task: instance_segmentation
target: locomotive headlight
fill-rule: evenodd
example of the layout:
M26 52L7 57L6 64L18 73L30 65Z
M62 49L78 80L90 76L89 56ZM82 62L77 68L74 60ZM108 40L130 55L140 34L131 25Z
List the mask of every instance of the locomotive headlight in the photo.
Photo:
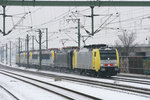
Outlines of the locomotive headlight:
M101 71L105 71L105 68L101 68Z
M101 64L101 66L104 66L104 64Z
M117 66L117 64L114 65Z

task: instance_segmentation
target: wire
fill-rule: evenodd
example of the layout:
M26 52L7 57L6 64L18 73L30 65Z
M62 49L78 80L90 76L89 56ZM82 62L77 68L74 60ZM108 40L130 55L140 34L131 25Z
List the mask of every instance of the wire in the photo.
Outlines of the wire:
M36 27L45 25L50 23L59 21L64 18L64 17L68 15L68 11L64 13L63 13L60 15L50 20L38 25L33 25ZM73 9L74 9L74 8L73 7Z
M30 15L31 26L33 26L32 14L29 8L28 6L28 8Z
M75 42L78 43L76 40L66 33L65 33L67 36Z
M126 22L136 20L141 19L145 16L147 16L150 17L150 15L150 14L146 14L146 15L139 16L132 18L127 19L118 21L111 23L109 24L114 24L122 22ZM149 15L149 16L148 16L148 15Z

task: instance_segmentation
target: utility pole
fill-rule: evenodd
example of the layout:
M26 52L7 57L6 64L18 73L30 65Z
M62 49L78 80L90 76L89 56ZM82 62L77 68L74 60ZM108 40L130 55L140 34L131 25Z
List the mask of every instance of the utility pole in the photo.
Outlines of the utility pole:
M94 6L91 6L91 22L92 23L91 26L92 24L91 29L92 27L91 31L92 29L91 34L93 37L94 33Z
M20 65L20 36L18 40L19 45L18 49L19 57L19 67Z
M6 6L2 6L3 8L3 35L7 34L5 32L5 20L6 16L5 11Z
M80 31L80 19L78 19L78 47L80 50L80 36L81 38Z
M21 46L20 47L20 51L22 51L22 41L20 41Z
M8 47L7 46L7 42L6 45L6 65L7 63L7 51Z
M10 42L10 67L11 65L11 40Z
M29 67L29 37L27 33L27 67Z
M40 29L39 30L39 56L40 54L39 59L40 57L39 62L39 69L41 69L42 57L41 59L42 55L41 49L41 45L42 37L41 39L42 33Z
M32 50L34 50L34 36L32 36Z
M48 28L46 28L46 48L48 51Z

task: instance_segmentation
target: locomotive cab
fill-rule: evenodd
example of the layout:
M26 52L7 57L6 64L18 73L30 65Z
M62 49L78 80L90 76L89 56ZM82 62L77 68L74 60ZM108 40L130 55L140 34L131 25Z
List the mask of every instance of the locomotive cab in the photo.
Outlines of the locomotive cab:
M119 70L119 58L117 49L111 50L113 49L99 49L101 50L97 49L94 49L92 53L92 57L93 59L92 64L93 62L92 66L93 64L93 69L94 69L99 73L105 76L111 76L116 75Z
M118 71L117 60L117 53L116 52L118 51L114 50L100 50L101 64L101 68L99 69L103 72L108 72L105 74L111 75L109 76L116 75Z

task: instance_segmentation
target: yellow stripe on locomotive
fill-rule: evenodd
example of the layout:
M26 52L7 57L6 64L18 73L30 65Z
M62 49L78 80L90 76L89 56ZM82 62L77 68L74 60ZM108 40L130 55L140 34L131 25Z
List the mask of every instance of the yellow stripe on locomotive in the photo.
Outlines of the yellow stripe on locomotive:
M76 68L77 68L77 51L75 49L73 52L72 64L73 66L72 65L73 69Z
M30 52L30 60L32 60L32 52Z
M118 51L119 50L115 49L116 50L117 62L117 66L119 70L119 56Z
M99 49L93 49L92 54L92 66L93 70L97 71L97 73L100 69L101 62L100 57Z

